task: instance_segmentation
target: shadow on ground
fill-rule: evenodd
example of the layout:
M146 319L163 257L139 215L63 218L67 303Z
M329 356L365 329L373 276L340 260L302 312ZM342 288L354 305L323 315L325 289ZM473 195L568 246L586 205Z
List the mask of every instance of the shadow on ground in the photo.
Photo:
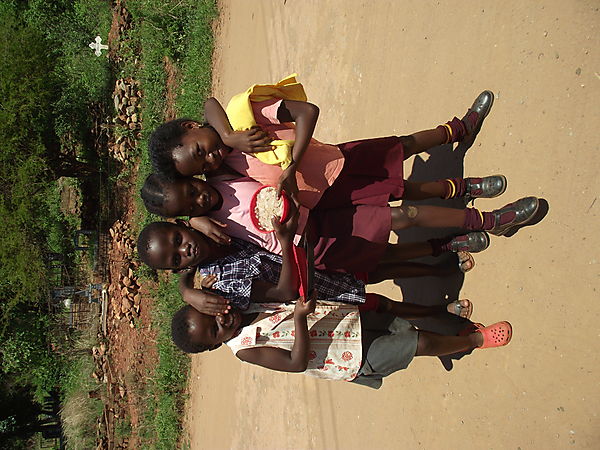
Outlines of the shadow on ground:
M458 299L464 280L464 274L458 272L453 275L441 278L434 277L396 279L394 283L400 287L405 301L425 305L444 304ZM454 151L452 145L444 145L430 149L428 157L415 156L412 171L408 181L419 182L464 176L464 158L470 145L460 145ZM412 321L419 328L432 331L445 335L455 335L470 322L466 320L449 314L441 316ZM417 242L458 233L459 229L455 228L441 228L437 229L419 228L413 228L396 232L399 242ZM456 208L465 208L463 198L449 200L431 199L417 202L413 201L403 201L404 205L418 204ZM451 263L458 264L455 254L446 254L438 258L430 257L421 258L416 261L428 264ZM461 353L439 358L446 369L451 370L453 366L453 360L462 358L466 353Z

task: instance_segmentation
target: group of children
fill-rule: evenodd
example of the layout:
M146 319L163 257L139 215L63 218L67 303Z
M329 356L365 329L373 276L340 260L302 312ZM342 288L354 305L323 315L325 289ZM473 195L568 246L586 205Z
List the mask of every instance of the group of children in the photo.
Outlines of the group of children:
M346 380L378 388L384 377L407 366L415 355L439 356L480 348L503 346L509 343L513 331L508 321L486 326L471 323L457 336L443 336L413 327L407 320L437 314L455 314L469 319L473 306L468 299L433 307L393 301L383 296L365 292L365 284L403 277L447 275L454 270L470 271L474 265L473 254L489 247L489 234L506 235L531 221L539 208L539 199L528 196L489 213L475 208L457 209L423 205L392 207L390 201L461 197L467 200L497 197L506 191L507 179L501 175L473 178L454 178L421 183L407 182L403 177L403 160L436 146L474 139L493 103L493 94L488 90L479 95L464 117L408 136L378 138L333 145L317 142L312 136L320 110L307 101L302 86L291 76L274 85L256 85L231 100L226 112L214 97L205 102L205 123L183 118L162 124L150 136L149 147L155 173L148 176L140 194L148 210L165 218L190 217L172 222L153 222L143 229L138 239L138 256L151 267L181 272L179 288L186 305L172 319L172 339L183 352L195 353L215 349L225 342L239 359L279 371L302 372L322 378ZM291 210L286 221L273 220L274 233L259 233L252 223L250 205L253 194L263 185L272 185L290 200ZM464 233L424 242L389 244L390 232L411 227L457 227ZM308 243L314 252L314 290L299 299L300 277L293 247ZM456 266L419 264L410 260L424 256L438 256L449 251L458 254ZM204 277L198 286L196 280L197 269Z

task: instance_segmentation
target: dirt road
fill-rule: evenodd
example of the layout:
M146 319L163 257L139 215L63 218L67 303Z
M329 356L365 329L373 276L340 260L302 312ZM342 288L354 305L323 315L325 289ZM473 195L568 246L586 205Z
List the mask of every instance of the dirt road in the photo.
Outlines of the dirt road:
M509 319L515 328L514 340L507 348L478 351L454 363L450 372L435 358L417 358L408 370L388 378L379 391L343 383L317 381L298 375L279 374L239 363L226 348L194 358L187 423L192 448L382 448L467 449L597 448L600 444L599 320L599 236L600 192L598 131L600 116L600 14L597 1L505 1L501 2L389 1L251 1L222 1L222 18L216 41L214 95L223 100L255 83L273 81L296 70L311 100L322 108L316 136L325 142L341 142L358 138L411 133L462 115L479 91L491 88L498 97L477 141L464 157L445 150L406 163L414 178L434 178L446 171L474 176L504 173L510 184L502 198L478 201L477 206L489 210L528 194L546 198L550 211L539 225L523 229L511 238L495 238L487 251L476 256L478 266L465 278L460 295L475 302L474 319L486 323ZM428 302L430 293L456 295L461 285L445 286L429 278L397 285L387 282L372 289L399 298Z

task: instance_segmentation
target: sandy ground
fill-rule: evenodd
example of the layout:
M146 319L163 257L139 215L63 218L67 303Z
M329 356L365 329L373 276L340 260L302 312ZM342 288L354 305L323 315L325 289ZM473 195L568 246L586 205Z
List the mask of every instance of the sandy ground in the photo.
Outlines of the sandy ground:
M477 201L478 208L490 209L529 194L547 199L550 211L539 225L523 229L511 238L494 238L490 248L477 256L477 267L460 286L427 278L402 284L384 283L372 289L393 297L425 302L441 301L428 295L460 295L475 302L474 319L486 323L510 319L516 332L508 348L480 351L455 362L448 372L437 358L417 358L408 370L389 377L379 391L344 383L318 381L299 375L279 374L239 363L226 348L194 358L187 422L192 448L427 448L519 449L542 448L600 448L599 319L599 246L598 226L600 183L597 171L600 161L598 143L600 75L600 5L595 1L514 1L492 2L388 1L256 1L223 1L215 61L215 96L223 100L257 82L274 81L291 72L298 72L311 100L322 108L316 137L329 143L392 134L406 134L440 124L455 115L461 116L481 89L492 89L498 97L477 140L465 157L442 147L405 165L414 180L451 173L474 175L506 174L510 185L502 198ZM405 235L406 239L427 236L421 232Z

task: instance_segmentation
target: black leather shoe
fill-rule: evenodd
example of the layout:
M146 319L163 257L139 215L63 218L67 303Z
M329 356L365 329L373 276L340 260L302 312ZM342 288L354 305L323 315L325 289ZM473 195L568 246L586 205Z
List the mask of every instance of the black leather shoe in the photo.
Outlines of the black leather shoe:
M478 132L485 118L491 109L494 99L494 94L488 90L484 90L476 99L465 115L462 120L466 127L467 131L467 136Z
M533 219L539 208L539 199L535 197L525 197L492 212L494 216L494 227L487 232L499 236L504 235L516 228L524 225ZM508 213L514 213L514 218L504 224L500 224L503 215Z
M465 178L466 184L465 200L467 203L472 200L478 198L494 198L499 196L504 193L507 187L507 181L505 176L501 175L495 175L481 178Z
M490 239L487 233L482 231L478 231L476 232L472 232L453 238L450 243L450 247L453 252L466 251L466 252L475 253L480 252L488 248L490 243Z

